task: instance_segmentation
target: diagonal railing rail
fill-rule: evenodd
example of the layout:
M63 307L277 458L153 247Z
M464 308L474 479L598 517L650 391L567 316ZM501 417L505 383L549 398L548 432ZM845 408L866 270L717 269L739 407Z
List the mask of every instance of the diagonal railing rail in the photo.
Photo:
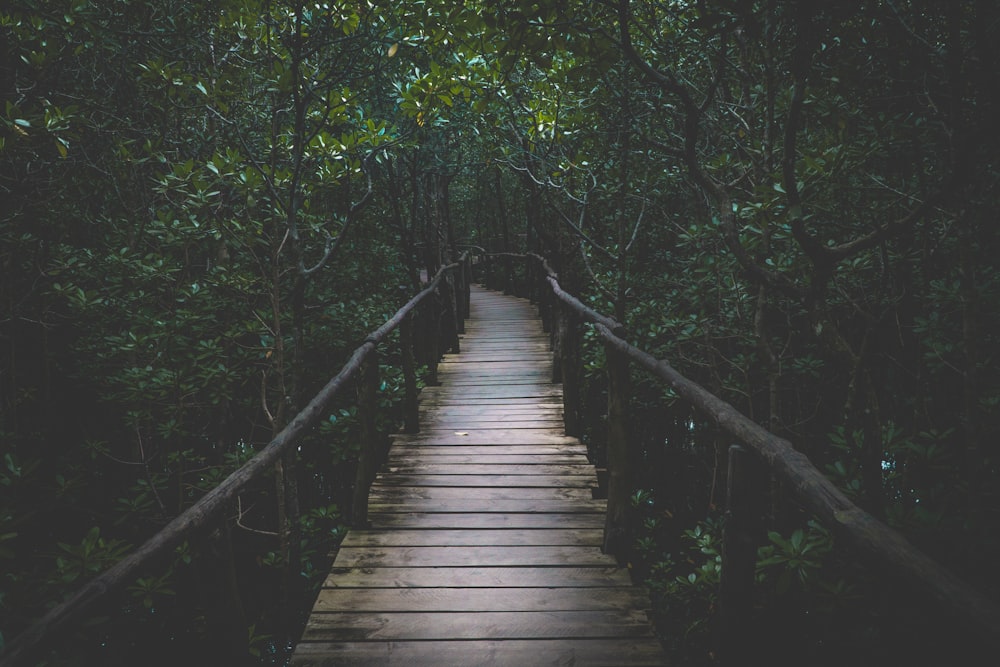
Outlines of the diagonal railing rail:
M720 653L738 660L751 638L745 636L752 607L756 530L751 526L740 529L742 508L733 496L754 487L756 479L741 477L761 465L789 488L799 502L856 549L942 605L945 610L963 621L994 648L1000 647L1000 605L911 544L904 536L853 503L793 444L758 425L731 405L676 371L667 361L659 360L628 342L625 326L585 305L560 286L558 276L544 257L534 254L492 253L488 257L520 258L525 261L521 283L542 311L543 319L551 324L554 354L563 376L576 374L573 368L580 365L580 322L590 323L605 345L609 380L607 461L608 465L608 513L605 531L605 550L624 556L627 514L632 486L624 408L628 398L628 365L632 363L662 381L717 424L720 429L742 444L730 447L728 517L723 549L723 578L720 588ZM580 405L565 404L566 430L579 430L578 417ZM740 464L747 449L757 466ZM499 262L487 272L505 269ZM503 279L504 284L516 283L508 276Z
M325 413L326 408L335 397L360 378L364 387L377 385L377 347L397 328L401 329L405 386L404 429L411 433L416 430L417 385L413 360L413 318L418 306L427 306L430 312L423 320L430 328L423 340L430 346L425 352L431 377L435 374L440 344L457 349L459 331L468 311L468 295L472 269L471 252L467 251L456 261L440 268L427 285L357 347L343 367L260 452L130 554L87 583L6 645L0 656L0 667L25 664L41 649L43 642L77 621L100 600L128 585L142 570L190 537L206 529L233 505L239 493L250 483L268 472L275 464ZM363 427L351 519L354 525L363 525L366 520L368 489L382 453L378 451L377 438ZM359 390L361 424L374 422L374 393Z

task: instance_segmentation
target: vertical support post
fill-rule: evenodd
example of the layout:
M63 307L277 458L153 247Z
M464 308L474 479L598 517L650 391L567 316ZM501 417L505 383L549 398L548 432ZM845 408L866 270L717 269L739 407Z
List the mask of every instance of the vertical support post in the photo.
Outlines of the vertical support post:
M413 313L411 312L400 322L401 363L404 380L404 397L403 406L404 432L408 434L419 433L419 418L418 395L415 359L413 345Z
M426 346L425 351L428 370L427 385L439 386L438 371L438 365L440 358L441 320L440 293L436 291L424 302L427 303L425 327L423 334Z
M553 362L552 383L563 383L563 378L562 368L563 360L563 349L566 335L568 314L565 312L566 306L556 299L554 310L555 319L550 336L551 345L553 356Z
M488 289L495 289L493 277L493 259L489 254L485 253L479 258L478 267L479 282Z
M471 317L471 285L474 279L473 272L472 254L471 253L465 257L463 264L463 273L464 277L462 297L463 299L463 318L467 319Z
M446 341L446 347L456 354L460 352L459 323L461 319L457 310L456 285L456 280L453 273L449 272L444 278L442 282L446 293L447 325L448 330Z
M467 312L467 303L465 295L468 290L468 277L466 269L466 263L463 259L454 273L455 277L456 324L458 334L465 334L465 319L468 317Z
M563 386L563 409L565 432L568 436L579 437L582 433L580 402L580 383L582 379L582 370L580 360L581 342L580 327L575 314L561 302L556 304L556 324L553 339L554 362L553 367L553 382L561 382Z
M533 304L538 304L538 294L537 285L535 279L535 269L534 260L528 255L524 255L524 265L526 298Z
M360 448L353 493L351 513L352 526L357 527L367 527L367 516L369 488L382 457L380 450L376 422L377 391L379 379L378 370L378 353L373 348L363 363L358 383L358 399L360 430Z
M552 305L554 297L545 276L544 271L540 271L538 282L539 304L539 314L542 320L543 330L546 333L550 333L553 327L552 316Z
M549 284L543 276L541 285L542 293L542 302L540 308L542 312L542 330L546 333L551 333L553 324L552 319L552 303L555 299L555 296L549 288Z
M728 452L727 495L726 519L723 530L722 561L719 614L720 622L718 642L719 654L723 664L730 665L753 663L751 622L752 618L757 547L757 536L760 530L758 517L757 464L750 453L740 445L730 445Z
M533 262L531 257L527 255L523 256L524 272L523 297L528 299L531 303L535 302L536 298L534 293L535 289L535 285L533 279L534 272L533 267Z
M633 480L631 460L629 451L628 414L628 405L630 389L629 360L607 343L605 349L608 384L608 422L607 445L608 490L606 522L604 532L604 551L615 556L620 560L624 559L630 542L629 509Z

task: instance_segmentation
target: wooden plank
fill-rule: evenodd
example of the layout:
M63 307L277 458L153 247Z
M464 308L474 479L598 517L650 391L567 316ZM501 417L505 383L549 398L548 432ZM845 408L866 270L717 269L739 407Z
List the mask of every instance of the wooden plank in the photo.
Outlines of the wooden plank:
M549 405L562 409L562 397L560 392L554 392L547 396L535 397L521 397L515 396L505 397L502 402L490 397L449 396L447 400L437 400L438 396L426 391L435 387L425 387L422 391L420 397L422 407L432 409L439 406L451 409L464 406L491 406L501 405L508 407L522 405Z
M560 476L552 475L497 475L493 474L473 475L446 474L442 475L428 474L379 473L376 479L381 486L427 486L450 487L550 487L589 488L596 484L596 474L591 471L591 475L565 474Z
M407 450L408 455L402 451L396 453L391 459L388 465L395 467L402 471L419 469L424 466L451 465L485 465L489 464L512 465L590 465L585 455L581 453L539 454L530 452L510 454L485 454L467 455L450 453L430 456L419 456L419 451ZM451 451L456 448L447 448Z
M451 357L445 357L439 364L441 369L453 374L466 374L472 377L482 376L493 370L509 374L519 372L529 376L539 373L539 363L522 357L523 350L498 348L476 352L470 352ZM483 356L488 355L496 360L486 366L471 358L477 354ZM534 354L550 355L548 349Z
M525 445L556 444L579 445L578 439L553 432L551 429L471 429L450 431L438 431L429 429L422 429L420 434L412 435L396 434L392 441L405 445L417 445L424 444L436 446L451 445L512 444Z
M449 612L413 612L409 613L387 612L372 614L346 612L312 615L303 635L303 641L382 641L459 639L468 640L492 639L569 638L595 638L653 637L652 629L645 612L631 610L612 610L586 611L518 612L484 612L473 614Z
M468 500L472 498L485 501L492 500L566 500L575 502L592 499L592 490L588 487L485 487L477 488L461 487L407 486L385 485L378 484L372 487L371 499L380 502L398 503L421 500Z
M499 350L495 352L476 352L462 353L462 361L467 363L473 361L483 364L489 364L494 361L502 363L510 359L510 352ZM547 350L535 352L531 351L518 351L517 355L523 361L552 362L552 353Z
M536 444L527 449L522 445L477 445L473 444L457 445L445 445L441 446L429 444L409 445L404 443L394 444L389 453L390 460L398 458L450 456L482 457L489 456L586 456L586 448L578 442L569 444L557 445L540 445Z
M540 417L532 419L518 419L514 417L502 418L491 416L456 416L438 419L436 424L425 426L421 430L426 433L442 430L452 431L473 429L477 430L493 428L520 429L548 429L561 434L564 430L564 423L560 414L549 417Z
M461 512L486 513L536 512L545 513L604 513L606 509L606 500L582 500L578 499L554 500L526 498L522 499L497 499L482 495L476 497L429 499L381 500L373 498L369 506L370 512L423 512L434 513L441 512L454 513Z
M500 566L516 567L523 566L609 566L617 564L614 557L603 553L595 546L574 546L551 545L547 546L459 546L436 547L432 546L386 547L341 547L337 552L334 567L369 567Z
M454 398L459 402L464 402L470 399L490 399L496 403L498 399L552 397L561 397L561 386L552 384L539 383L534 385L520 385L509 387L495 387L491 392L489 387L481 387L473 391L467 388L459 389L442 385L438 386L426 386L421 390L421 399L429 398L439 400L443 397Z
M425 405L421 406L421 414L428 418L435 418L439 416L468 415L518 415L531 414L535 415L548 414L555 414L561 416L563 407L561 402L518 404L511 405L506 402L502 405L488 404Z
M592 610L646 610L649 606L649 597L637 588L612 587L608 588L452 588L341 589L321 589L314 608L315 612L409 611L420 612L435 611L446 612Z
M440 567L425 567L333 568L322 586L329 588L390 588L418 587L507 588L542 587L548 588L609 587L631 587L632 583L625 569L614 567Z
M423 457L420 463L401 464L392 463L383 468L387 474L397 473L409 475L417 474L426 475L456 475L460 476L477 475L583 475L596 478L594 467L585 460L577 464L506 464L497 462L485 463L467 463L457 464L449 461L444 463L429 462Z
M369 518L372 528L575 528L598 527L603 528L605 519L603 513L599 511L587 513L502 512L486 513L463 512L459 513L430 513L409 511L405 508L395 512L370 511Z
M540 373L536 376L530 377L508 377L502 376L491 378L487 376L477 377L439 377L439 381L447 383L449 387L473 390L478 392L482 389L487 389L503 387L509 388L516 387L526 387L531 389L546 382L550 375L549 373Z
M401 486L379 485L372 488L371 498L373 502L395 504L431 500L466 500L475 499L480 502L495 500L563 500L578 501L589 500L594 496L591 487L574 488L538 486L534 487L484 487L471 490L467 487L435 486ZM421 502L420 507L426 507L427 503Z
M349 531L340 548L415 546L601 546L603 535L602 530L590 529L430 529L360 530Z
M662 667L666 661L660 643L654 639L624 639L616 640L600 639L464 640L361 642L305 642L299 646L291 663L292 667L331 667L335 665L351 665L355 667L435 667L458 665L465 667L524 667L528 665L570 665L580 667L637 666Z
M493 352L497 351L516 352L525 349L551 353L551 344L547 335L506 339L499 340L495 339L490 340L465 337L462 340L462 353L454 355L444 355L448 360L460 361L465 352ZM519 361L515 356L510 360L514 362Z

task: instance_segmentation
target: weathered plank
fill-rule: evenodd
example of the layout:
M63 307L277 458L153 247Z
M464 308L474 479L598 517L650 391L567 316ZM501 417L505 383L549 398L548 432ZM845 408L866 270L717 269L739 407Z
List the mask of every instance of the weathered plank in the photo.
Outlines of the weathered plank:
M630 639L614 640L599 638L595 639L466 640L317 643L303 642L297 649L292 664L298 667L332 667L336 665L350 665L357 667L405 666L410 667L440 667L444 665L460 665L464 667L524 667L528 665L571 665L575 667L642 666L664 665L662 648L656 639Z
M495 406L500 405L507 407L526 405L548 405L561 409L563 405L561 395L555 392L545 396L512 396L506 397L501 401L488 397L472 397L463 395L459 392L440 399L427 391L434 387L426 387L422 390L420 400L424 409L431 410L438 406L450 408L465 406Z
M403 445L419 445L424 444L437 446L448 445L516 444L523 445L558 444L579 445L579 441L575 438L563 435L550 429L490 429L486 428L442 431L428 428L415 435L397 435L393 440Z
M445 567L429 567L333 568L324 583L326 588L359 588L446 587L519 588L523 587L568 588L591 587L631 587L632 583L625 569L614 567Z
M477 546L481 545L502 546L600 546L602 538L602 531L593 529L462 529L410 530L389 531L369 530L351 530L340 547L369 547L373 546L390 547L423 546Z
M652 637L652 630L645 612L631 610L588 611L516 612L484 612L477 614L446 612L414 612L408 613L386 612L378 614L353 613L349 612L312 615L303 635L303 641L380 641L462 639L474 640L485 639L565 638L636 637Z
M439 417L462 416L486 416L493 415L522 417L526 415L537 416L546 415L556 415L561 417L563 407L560 401L550 403L536 403L516 405L472 404L434 406L424 405L420 411L424 418L430 420Z
M385 473L390 474L397 473L403 475L433 475L437 476L452 475L463 477L473 475L507 475L511 476L532 475L552 476L579 475L596 478L593 466L583 462L576 464L553 464L549 463L527 464L509 464L497 462L485 463L455 463L451 461L441 462L429 462L425 459L418 459L408 463L391 463L385 467ZM513 479L510 486L517 486Z
M489 399L495 403L500 399L522 398L555 397L561 397L561 389L559 385L541 383L520 385L495 387L485 386L479 387L474 390L467 388L456 389L450 386L429 386L424 388L421 393L421 400L438 401L443 397L456 398L462 403L472 399Z
M372 528L384 529L413 528L577 528L595 527L603 528L605 519L602 511L583 513L509 512L477 513L471 511L451 513L438 513L416 512L401 506L397 511L374 511L369 514L369 520Z
M414 456L427 457L452 456L467 456L471 457L544 455L551 456L586 456L586 447L579 443L572 443L560 445L542 445L536 444L527 449L522 445L479 445L471 443L458 446L454 445L444 446L421 444L412 446L403 443L392 446L389 456L390 461L402 458L409 459Z
M589 500L593 497L591 489L587 487L568 488L556 487L484 487L472 489L468 487L433 486L400 486L375 484L371 490L371 500L378 502L403 502L421 500L441 501L450 499L455 500L468 500L474 498L487 501L494 500L566 500L574 502Z
M418 475L399 473L390 474L379 473L376 482L383 486L428 486L451 487L536 487L591 488L597 480L594 472L589 475L570 474L557 475L493 475L489 474L477 475L444 474L440 475L428 474Z
M649 607L649 596L643 591L635 587L587 588L463 588L455 587L433 588L407 588L386 589L321 589L314 607L314 612L359 611L383 612L388 611L449 611L454 612L509 611L600 610L643 610ZM607 557L599 564L606 566L613 563L612 557Z
M408 454L398 453L392 457L389 465L402 471L409 469L420 469L426 467L442 465L485 465L494 464L518 466L575 464L580 465L589 465L585 455L572 453L552 454L518 453L512 454L482 454L476 455L454 454L445 454L430 456L418 456L419 452L410 451Z
M479 430L502 427L509 430L526 429L536 430L543 429L551 429L561 433L563 429L561 416L553 416L548 418L518 419L514 417L503 419L499 419L495 417L479 417L458 416L439 419L434 428L428 428L423 430L424 435L440 431Z
M420 512L435 513L439 512L454 513L460 512L489 513L533 512L574 514L579 513L598 513L603 514L606 510L606 501L573 499L554 500L527 498L519 499L493 498L484 493L460 498L433 499L377 500L373 498L368 509L373 512Z

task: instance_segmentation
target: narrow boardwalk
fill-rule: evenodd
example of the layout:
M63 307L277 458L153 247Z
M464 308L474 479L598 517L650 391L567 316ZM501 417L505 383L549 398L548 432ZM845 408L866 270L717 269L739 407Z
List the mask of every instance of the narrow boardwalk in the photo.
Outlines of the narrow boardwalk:
M562 435L561 386L552 384L549 344L533 308L526 301L473 287L471 320L467 323L461 354L448 356L440 367L441 386L425 388L421 395L421 434L395 437L388 463L373 485L370 497L370 530L352 530L344 541L294 655L292 666L345 665L663 665L664 657L646 616L648 594L630 584L629 575L600 551L605 501L591 499L597 476L578 440Z

